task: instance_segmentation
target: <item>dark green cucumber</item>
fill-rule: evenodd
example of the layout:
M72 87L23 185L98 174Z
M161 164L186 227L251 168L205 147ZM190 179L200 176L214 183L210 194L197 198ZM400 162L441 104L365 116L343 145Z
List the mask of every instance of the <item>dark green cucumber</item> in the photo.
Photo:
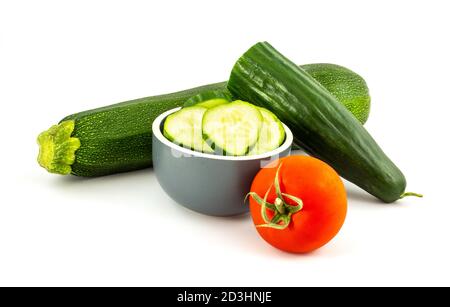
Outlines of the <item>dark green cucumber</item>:
M189 100L193 103L203 101L209 97L230 97L225 81L170 94L149 97L128 101L70 115L64 118L59 124L40 134L38 141L40 148L38 160L39 164L50 172L60 174L71 174L88 177L105 175L145 168L152 166L151 129L152 121L160 114L175 107L179 107ZM352 86L351 79L348 83L333 87ZM310 64L307 69L313 69L315 64ZM327 83L332 83L332 79L327 77ZM342 77L334 80L341 83ZM325 73L316 76L330 76Z
M310 154L328 163L343 177L354 183L376 197L386 202L393 202L405 195L406 180L403 174L382 150L358 120L329 92L318 82L303 69L294 64L266 42L256 44L251 48L238 60L233 69L228 84L228 88L233 95L242 99L271 110L279 119L290 127L298 144Z

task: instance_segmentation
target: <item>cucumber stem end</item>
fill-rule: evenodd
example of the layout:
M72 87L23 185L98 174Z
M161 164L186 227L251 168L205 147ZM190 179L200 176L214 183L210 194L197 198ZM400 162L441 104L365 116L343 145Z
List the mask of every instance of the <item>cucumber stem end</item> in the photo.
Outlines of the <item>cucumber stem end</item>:
M401 199L405 197L412 196L422 198L423 196L424 195L412 192L405 192L400 196L400 200Z

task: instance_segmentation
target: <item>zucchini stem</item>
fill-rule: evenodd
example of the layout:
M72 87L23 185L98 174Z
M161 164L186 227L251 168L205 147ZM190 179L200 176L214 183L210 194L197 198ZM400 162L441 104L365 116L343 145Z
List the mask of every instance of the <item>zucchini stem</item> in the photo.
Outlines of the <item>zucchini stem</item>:
M71 173L71 166L75 161L75 151L79 148L81 144L79 139L71 136L75 126L75 123L72 119L67 121L64 121L39 134L37 141L39 148L38 163L49 172L57 174L66 175Z
M422 198L423 196L424 195L412 192L407 192L403 193L400 197L400 199L401 199L405 197L412 196Z

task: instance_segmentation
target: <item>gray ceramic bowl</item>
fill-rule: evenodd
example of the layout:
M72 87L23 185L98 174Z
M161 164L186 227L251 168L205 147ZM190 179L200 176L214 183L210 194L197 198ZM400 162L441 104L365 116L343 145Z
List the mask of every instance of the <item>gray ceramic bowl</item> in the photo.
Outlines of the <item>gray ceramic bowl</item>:
M153 136L152 140L153 164L157 179L164 190L174 201L190 209L207 215L220 216L231 216L248 212L248 205L244 204L244 198L249 191L253 179L257 172L271 161L290 154L293 137L289 128L283 124L286 134L286 139L280 147L273 151L258 155L237 157L208 154L193 151L174 144L163 136L162 131L165 118L181 108L176 108L163 113L155 119L152 126Z

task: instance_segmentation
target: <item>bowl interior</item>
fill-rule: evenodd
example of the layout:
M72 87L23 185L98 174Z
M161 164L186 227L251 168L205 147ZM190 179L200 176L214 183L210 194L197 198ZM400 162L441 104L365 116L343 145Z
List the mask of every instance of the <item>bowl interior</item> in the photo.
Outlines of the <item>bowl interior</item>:
M271 151L264 153L256 155L248 156L227 156L204 153L198 152L178 145L172 142L166 138L163 134L163 127L165 119L171 114L181 109L181 107L178 107L165 112L159 115L153 122L152 127L153 135L166 146L190 156L202 157L211 159L224 160L253 160L262 159L276 155L284 151L292 145L293 141L293 136L291 131L283 122L282 124L285 131L285 139L283 143L277 148Z

